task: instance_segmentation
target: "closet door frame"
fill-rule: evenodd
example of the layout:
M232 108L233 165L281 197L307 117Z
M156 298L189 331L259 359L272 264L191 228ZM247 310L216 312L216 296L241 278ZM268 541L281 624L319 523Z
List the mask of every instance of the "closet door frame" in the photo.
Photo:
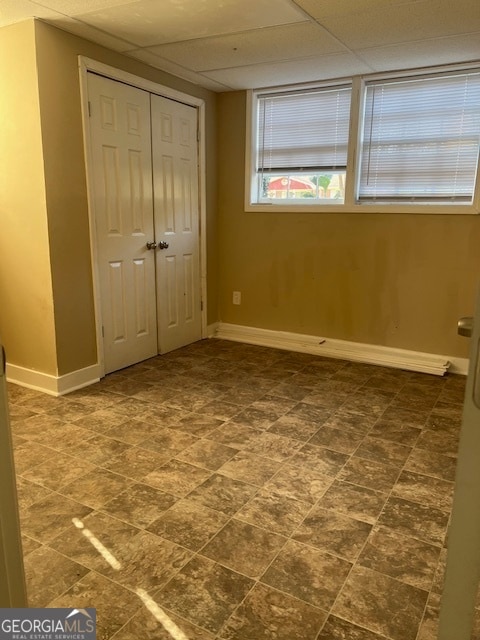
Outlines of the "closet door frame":
M95 216L93 192L93 164L90 140L87 72L94 72L112 80L119 81L160 96L174 100L196 108L198 116L198 142L199 210L200 285L201 289L201 338L207 338L206 236L206 152L205 119L205 100L156 83L84 56L78 56L80 83L81 106L83 125L83 136L85 155L91 254L93 281L97 354L100 378L105 375L104 350L102 331L101 296L100 279L98 265L98 246L95 230Z

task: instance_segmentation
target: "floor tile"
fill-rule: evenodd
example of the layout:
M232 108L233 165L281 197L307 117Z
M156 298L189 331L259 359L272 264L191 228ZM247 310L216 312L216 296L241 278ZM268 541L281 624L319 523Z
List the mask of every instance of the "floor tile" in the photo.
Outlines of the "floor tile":
M168 457L163 454L152 451L139 447L133 447L115 456L110 460L103 463L105 468L115 473L123 475L134 480L140 481L153 471L161 466L165 462Z
M420 504L392 496L387 501L381 515L378 520L378 524L384 526L407 536L413 537L423 541L442 546L445 538L448 521L448 513L430 506Z
M286 415L291 416L296 416L305 420L315 423L318 429L330 416L331 411L323 407L318 407L304 402L300 402L292 408Z
M178 501L147 527L150 531L190 550L196 551L203 547L226 523L230 517L224 514L186 499Z
M295 415L283 415L268 428L268 432L282 436L305 442L311 438L315 434L318 429L318 425L314 422L307 420Z
M238 424L252 428L262 430L268 429L279 417L277 413L268 409L256 408L251 406L247 407L242 407L242 410L235 415L232 419L233 423Z
M317 640L384 640L384 636L380 636L372 632L333 615L330 615L327 620L320 633Z
M170 428L157 427L155 434L143 441L139 442L139 447L154 451L168 459L173 457L177 454L199 441L197 437L187 433Z
M358 560L358 564L397 579L407 584L429 591L431 588L440 553L440 548L416 539L407 537L385 528L378 528L372 532Z
M267 568L280 549L285 545L286 538L252 525L232 518L201 551L201 555L205 556L237 572L252 578L259 578Z
M125 415L117 411L115 407L110 407L103 409L99 409L87 415L75 420L75 424L92 431L106 435L111 428L126 421Z
M121 475L100 468L96 468L68 484L61 487L58 491L63 495L95 509L98 509L121 492L132 483L132 480Z
M380 439L367 436L355 452L354 456L376 461L391 466L403 466L406 460L412 451L411 447Z
M214 636L174 614L165 611L157 604L159 608L159 613L157 610L158 620L152 612L143 607L113 636L114 640L171 640L176 637L194 640L214 640Z
M52 494L52 491L43 486L30 481L18 476L16 480L17 494L19 509L23 511L37 501Z
M453 457L457 457L458 451L459 438L457 434L452 434L447 432L437 431L433 431L424 429L417 440L416 447Z
M345 465L338 475L338 479L372 489L389 493L399 476L400 471L398 467L389 466L375 461L353 456Z
M99 434L91 433L91 437L87 440L73 447L70 452L73 455L96 465L102 465L103 463L124 452L131 447L127 443Z
M440 597L434 594L430 594L420 626L417 638L416 640L438 640L439 613L440 609Z
M414 446L421 432L419 428L406 425L401 422L390 420L380 419L375 424L369 433L369 436L376 437L408 446Z
M310 394L309 390L301 386L292 383L286 382L282 382L272 388L271 393L274 395L298 401L302 401L304 398Z
M452 482L455 481L456 459L442 454L422 449L414 448L411 453L405 464L405 469L411 471L426 475L432 476L444 480Z
M33 446L30 440L21 439L15 444L14 451L14 460L16 473L21 474L44 462L47 458L55 456L56 452L50 448L37 443Z
M189 494L189 499L202 505L210 507L228 515L233 515L257 492L258 488L244 482L223 476L217 473L211 476Z
M335 481L319 501L319 506L327 509L331 509L348 515L356 519L372 524L376 521L387 499L388 494L379 492L363 487L358 486L345 482Z
M94 607L97 611L97 635L99 639L110 638L143 606L141 600L129 590L92 571L91 571L66 592L49 603L48 607L83 608Z
M52 490L56 490L94 469L93 465L86 462L60 452L56 452L53 457L48 457L44 462L34 467L23 472L22 476L27 480L31 480Z
M454 485L453 483L409 471L404 470L400 475L392 493L397 496L409 500L436 507L446 511L450 510L452 505Z
M53 493L29 506L28 512L21 512L21 529L23 533L40 542L47 542L55 538L58 534L67 529L72 527L72 518L83 518L91 512L91 509L79 503L54 493Z
M351 563L320 550L305 545L295 541L289 541L281 551L261 579L261 582L324 610L328 611L333 604L351 569Z
M141 528L146 527L154 521L177 501L177 498L171 495L144 484L135 483L131 485L102 506L102 511L108 514L133 525Z
M28 603L30 607L46 607L51 600L68 590L71 586L88 573L88 569L45 546L41 546L30 553L25 559L25 576L27 587Z
M239 450L243 449L255 441L262 432L261 430L256 429L229 421L223 423L217 428L205 436L206 438L236 449Z
M336 476L348 459L348 455L322 447L307 443L300 448L290 460L291 464L302 467L306 467L326 475Z
M321 498L332 483L332 477L321 474L306 468L301 468L290 465L282 467L265 485L265 490L308 503L314 504Z
M326 613L317 608L284 593L279 592L263 584L257 584L230 618L222 630L219 637L223 640L306 640L315 638L326 617Z
M282 436L267 431L258 436L253 443L246 447L246 450L253 452L257 455L279 462L285 461L293 456L295 452L299 451L303 447L302 443L296 440Z
M111 570L108 559L101 553L105 550L115 558L120 554L122 548L134 537L140 533L139 529L106 514L94 512L84 517L77 515L77 525L81 525L81 529L70 521L69 526L60 533L48 541L48 546L84 566L110 576ZM95 538L102 546L98 549L86 535Z
M192 557L192 552L170 541L149 532L142 531L136 535L129 537L116 551L115 555L121 566L117 569L109 568L103 568L102 573L111 579L133 590L141 588L151 593L168 582Z
M198 437L205 437L224 423L224 419L206 415L200 415L193 413L188 413L178 419L174 428Z
M226 420L233 417L240 413L240 407L237 405L217 399L209 402L202 406L197 412L203 415L208 415L222 420Z
M185 449L176 455L176 459L214 471L215 471L236 454L237 450L231 447L209 440L202 439Z
M22 535L22 547L24 559L29 553L41 547L41 543L38 542L27 536L23 534Z
M361 433L365 435L370 430L377 420L377 416L368 415L362 414L342 408L334 412L323 424L326 426L341 429L347 429Z
M318 548L351 561L355 561L363 548L371 530L372 525L318 506L316 506L307 516L293 534L293 539Z
M112 427L108 432L108 436L115 439L125 442L131 445L135 445L148 438L154 435L158 429L158 426L154 424L150 424L141 420L131 419Z
M281 463L273 460L255 455L248 451L241 451L218 469L219 474L259 487L263 486L281 467Z
M346 454L352 454L363 440L363 434L355 432L351 430L337 428L324 425L309 439L309 444L320 446L339 452Z
M287 496L282 495L274 491L262 490L254 497L238 512L237 517L252 524L257 525L281 535L289 536L293 531L301 522L311 508L311 504L303 502Z
M394 579L366 568L355 566L352 570L333 608L332 613L378 634L382 634L392 640L415 640L422 617L428 594L427 592L400 582Z
M98 607L101 640L171 639L169 621L193 640L434 640L445 567L445 538L450 511L465 381L460 375L440 377L215 339L203 340L108 375L98 383L58 399L10 384L24 552L38 603ZM423 603L431 587L422 622ZM151 612L160 612L164 627Z
M207 479L211 474L211 472L189 464L173 459L148 474L143 478L143 482L163 491L182 498Z
M254 584L253 580L232 571L210 560L197 556L192 560L172 578L168 584L155 595L158 601L166 608L204 629L217 634L233 612L237 605L241 603Z
M397 422L401 422L404 426L408 426L421 429L425 424L428 416L425 412L417 411L407 404L406 406L390 405L382 415L382 419Z

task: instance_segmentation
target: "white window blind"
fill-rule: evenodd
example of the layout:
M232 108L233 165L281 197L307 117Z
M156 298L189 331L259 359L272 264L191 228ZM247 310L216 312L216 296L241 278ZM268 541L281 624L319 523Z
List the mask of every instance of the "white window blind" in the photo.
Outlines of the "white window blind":
M472 203L478 161L480 133L480 71L425 77L367 82L366 86L359 183L357 201L362 202L381 201L385 202L408 201L431 203Z
M350 108L351 86L332 87L273 94L258 95L258 108L256 168L259 174L285 171L291 173L296 171L300 172L345 169L346 165Z

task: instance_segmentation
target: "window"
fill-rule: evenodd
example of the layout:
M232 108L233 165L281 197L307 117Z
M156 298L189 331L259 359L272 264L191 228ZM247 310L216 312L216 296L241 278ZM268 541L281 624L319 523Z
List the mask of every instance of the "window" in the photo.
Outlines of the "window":
M471 203L474 191L478 157L480 126L480 73L375 82L366 83L359 190L358 201L376 201L413 200L448 203L462 202Z
M474 213L479 211L477 179L480 138L480 70L476 68L413 75L353 78L351 83L251 92L251 134L250 165L247 182L247 209L261 208L264 204L273 210L377 211Z
M318 88L306 91L296 91L274 94L258 95L256 155L256 190L259 202L301 200L303 204L322 201L343 203L347 153L351 90L349 86Z

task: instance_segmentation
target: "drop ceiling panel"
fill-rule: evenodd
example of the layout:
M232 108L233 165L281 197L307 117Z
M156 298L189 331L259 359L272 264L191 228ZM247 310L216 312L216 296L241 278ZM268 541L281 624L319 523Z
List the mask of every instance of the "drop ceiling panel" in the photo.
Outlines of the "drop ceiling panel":
M73 16L86 13L92 11L96 11L128 4L135 4L141 0L30 0L36 4L42 5L69 16Z
M187 39L231 33L249 29L305 21L305 15L287 0L213 0L185 0L180 3L176 0L140 0L133 5L123 5L113 8L90 12L78 16L87 23L105 31L114 32L122 38L134 42L140 47L150 46Z
M161 58L155 55L146 49L140 49L135 51L130 51L125 54L127 55L166 72L213 91L220 92L231 89L230 85L225 85L205 77L205 76L195 73L170 61Z
M426 66L465 62L475 60L480 60L480 32L472 34L433 39L378 48L359 50L358 55L376 71L386 71L413 68L420 66Z
M61 15L58 17L45 19L46 22L75 35L76 35L112 50L120 52L124 52L132 49L133 44L110 35L75 19L71 17Z
M318 25L307 22L283 26L261 29L224 36L191 40L184 42L162 45L149 49L154 53L197 71L242 66L253 64L303 58L317 54L326 54L346 51L345 47Z
M303 9L311 16L315 19L321 21L326 17L341 16L348 16L359 11L359 7L363 11L375 11L379 8L384 8L389 9L395 6L418 4L429 0L335 0L333 3L332 0L293 0L297 6Z
M480 11L478 7L478 0L457 0L454 5L450 0L430 0L423 2L394 6L378 7L374 10L364 11L357 11L348 16L329 18L324 19L322 23L332 34L336 36L347 46L354 49L372 47L465 33L470 33L480 30Z
M345 77L365 73L369 73L373 70L351 53L341 53L293 61L258 65L251 65L243 67L204 72L204 75L214 80L228 85L235 89L242 89L274 86Z
M55 11L41 6L36 5L28 0L0 0L0 27L19 22L34 17L42 18L59 17L62 16Z

